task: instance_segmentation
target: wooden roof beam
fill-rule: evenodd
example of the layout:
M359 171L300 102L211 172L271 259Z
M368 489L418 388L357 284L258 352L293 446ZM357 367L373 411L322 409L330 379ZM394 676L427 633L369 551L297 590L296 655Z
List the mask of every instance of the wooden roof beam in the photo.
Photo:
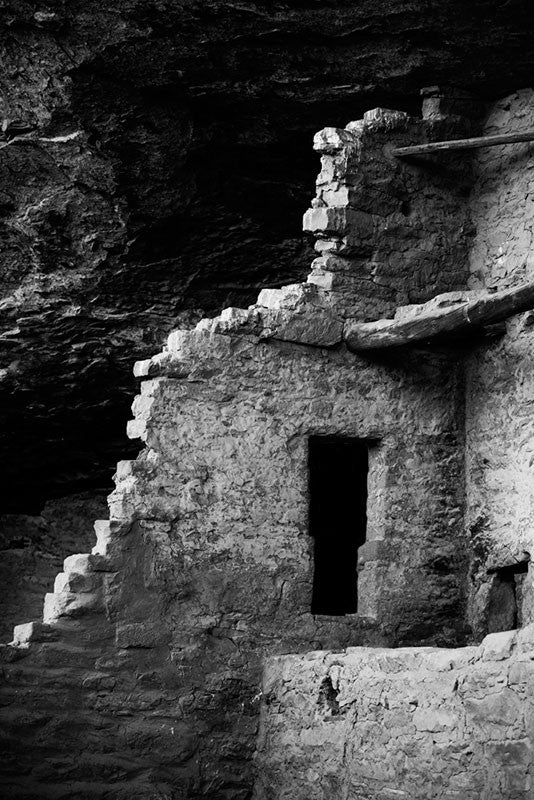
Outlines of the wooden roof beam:
M436 306L435 301L430 301L408 318L386 319L364 323L348 319L345 325L344 338L349 350L357 352L405 346L427 341L450 334L458 335L502 321L516 314L534 309L534 281L517 287L483 295L476 298L443 307Z
M396 148L391 151L392 155L401 158L411 156L424 155L441 152L448 152L452 151L511 144L521 142L529 142L534 141L534 129L521 132L493 135L437 142L416 145Z

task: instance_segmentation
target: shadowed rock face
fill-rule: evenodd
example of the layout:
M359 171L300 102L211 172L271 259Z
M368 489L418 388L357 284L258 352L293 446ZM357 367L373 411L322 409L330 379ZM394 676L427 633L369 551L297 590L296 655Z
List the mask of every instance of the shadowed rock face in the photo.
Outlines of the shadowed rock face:
M132 362L155 352L170 328L229 305L248 305L262 286L276 286L303 278L312 252L300 235L301 219L312 191L317 165L311 146L312 132L328 124L342 125L378 103L415 111L421 85L444 83L473 91L484 98L497 97L530 82L534 63L531 14L527 0L463 2L309 2L271 3L146 0L54 0L36 9L35 2L1 2L0 118L5 122L4 147L0 152L1 278L0 319L2 484L6 510L36 512L45 497L91 486L107 486L116 460L136 453L123 434L133 390Z

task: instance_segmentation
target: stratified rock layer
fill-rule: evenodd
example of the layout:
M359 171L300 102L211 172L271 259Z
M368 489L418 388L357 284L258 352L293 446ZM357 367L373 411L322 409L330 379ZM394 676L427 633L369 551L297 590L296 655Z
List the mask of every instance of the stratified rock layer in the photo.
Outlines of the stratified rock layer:
M36 3L3 1L1 14L2 64L0 113L8 146L0 151L2 285L0 346L2 389L1 443L5 510L39 511L43 498L87 485L107 485L117 457L136 453L123 437L123 422L133 387L129 365L157 349L171 328L228 304L247 305L259 289L301 279L311 256L298 231L317 166L308 146L314 131L326 124L342 125L377 103L413 109L420 86L443 81L493 98L529 81L534 63L530 12L526 3L400 2L371 3L259 2L108 0Z

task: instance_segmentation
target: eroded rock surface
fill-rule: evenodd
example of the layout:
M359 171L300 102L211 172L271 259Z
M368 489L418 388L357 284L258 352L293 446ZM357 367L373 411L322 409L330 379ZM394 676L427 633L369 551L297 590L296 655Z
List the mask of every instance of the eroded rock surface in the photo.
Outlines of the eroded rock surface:
M493 98L529 82L534 61L528 3L398 2L375 3L259 2L108 0L36 3L4 1L1 5L2 62L0 114L8 146L0 150L1 278L2 476L5 510L39 513L43 499L89 485L107 486L116 459L136 453L121 431L132 391L131 363L156 351L171 327L228 305L244 305L254 300L259 287L280 285L303 277L311 256L298 231L317 167L309 145L314 132L326 124L343 125L376 104L415 109L420 85L448 82Z

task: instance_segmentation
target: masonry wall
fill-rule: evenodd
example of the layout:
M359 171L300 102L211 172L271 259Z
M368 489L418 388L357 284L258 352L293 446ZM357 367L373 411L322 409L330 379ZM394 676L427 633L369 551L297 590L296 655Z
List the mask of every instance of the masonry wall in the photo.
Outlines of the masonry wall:
M507 566L534 554L534 318L531 312L512 318L506 325L506 334L473 350L467 361L466 403L467 518L469 547L472 552L470 620L477 636L483 635L492 624L491 606L514 603L508 588L498 585L499 579L491 569ZM474 159L475 181L470 203L472 218L476 233L470 255L471 288L506 288L534 280L534 257L532 251L534 196L534 147L530 142L478 150ZM534 92L528 88L502 100L492 108L484 130L490 135L534 128ZM517 625L534 620L534 580L531 566L528 573L517 578ZM509 608L493 624L512 625Z
M325 128L314 137L314 149L321 155L321 168L316 185L316 195L304 217L304 230L316 237L315 246L317 253L308 281L333 292L337 309L341 314L367 320L392 315L398 306L426 301L439 293L465 288L467 277L467 256L472 234L468 201L471 184L470 160L454 154L428 161L404 161L392 155L392 148L415 143L466 136L477 132L479 122L466 116L442 113L425 103L423 120L400 112L376 108L343 128ZM461 111L474 110L463 105Z
M451 643L463 637L461 595L464 562L456 544L461 522L461 427L458 423L461 385L452 362L417 359L400 367L371 365L347 353L281 343L261 344L250 337L231 337L198 331L171 335L164 377L143 382L130 434L143 436L148 447L137 461L119 463L116 492L110 496L111 536L100 563L66 565L65 576L45 603L45 637L57 638L6 651L15 661L4 666L8 755L4 763L10 797L62 796L65 782L74 781L79 797L99 796L104 775L111 796L147 797L148 786L159 785L168 797L245 797L251 786L250 761L256 740L261 662L266 654L363 643L382 644L421 639ZM324 618L311 616L312 544L307 528L307 436L334 433L377 439L378 485L385 513L372 534L388 555L374 556L367 568L376 600L367 604L369 617ZM37 717L24 711L30 696L39 710ZM450 563L445 572L441 561L444 551ZM109 622L98 623L98 610Z
M343 652L280 656L267 661L264 675L262 720L256 764L255 800L398 800L528 800L534 788L534 627L530 626L521 631L489 635L480 646L457 649L401 648L394 650L351 648Z
M38 619L42 614L43 599L46 592L52 589L55 577L61 568L64 559L78 549L91 549L94 543L93 522L95 518L104 516L107 510L105 492L90 492L49 500L38 515L0 514L0 582L5 589L0 599L0 641L11 640L14 625L24 620Z
M420 360L402 368L371 365L346 353L280 343L261 344L247 337L233 338L201 332L172 335L165 372L188 376L153 379L143 383L132 433L142 434L148 447L144 459L121 469L116 501L111 497L111 515L158 520L160 531L153 570L165 579L156 586L168 631L171 663L179 665L183 695L191 698L187 716L190 733L198 736L204 792L209 786L213 795L246 782L247 758L254 746L261 662L266 654L367 642L375 644L427 639L444 643L463 639L462 588L464 560L456 542L461 525L461 436L458 413L461 385L454 364ZM371 504L376 495L383 509L372 535L378 546L361 573L360 592L362 614L333 619L310 614L313 566L312 541L308 532L307 438L311 435L340 434L379 441L371 453Z
M96 523L97 544L92 554L70 557L45 602L44 623L16 630L14 644L3 649L5 747L2 765L8 797L80 797L239 800L250 796L260 700L261 663L266 655L359 645L437 644L451 647L464 641L467 554L462 545L464 498L464 375L458 353L425 351L364 359L348 352L342 342L343 322L349 310L345 288L336 283L340 263L361 276L387 262L386 293L368 314L387 313L400 296L420 300L457 287L465 273L445 266L445 257L466 252L465 204L450 196L450 175L414 173L390 157L388 143L426 137L440 130L388 112L371 114L363 124L334 137L333 168L347 167L356 194L320 196L310 228L327 260L308 284L262 292L256 305L246 310L227 309L218 319L201 322L196 330L173 332L163 353L136 367L143 380L128 434L142 438L147 446L136 460L118 463L116 491L109 498L110 520ZM337 434L370 440L368 542L360 549L359 614L332 618L310 614L314 546L308 532L307 437ZM367 184L357 178L358 170L374 163L385 177L380 191L366 195ZM430 226L437 212L444 235L422 236L425 202ZM409 189L417 188L416 215L400 208ZM395 262L395 232L400 227L409 244ZM345 241L354 218L362 223L351 240ZM351 215L364 200L371 205L355 217Z

